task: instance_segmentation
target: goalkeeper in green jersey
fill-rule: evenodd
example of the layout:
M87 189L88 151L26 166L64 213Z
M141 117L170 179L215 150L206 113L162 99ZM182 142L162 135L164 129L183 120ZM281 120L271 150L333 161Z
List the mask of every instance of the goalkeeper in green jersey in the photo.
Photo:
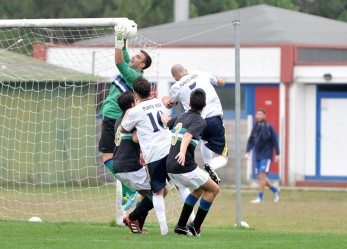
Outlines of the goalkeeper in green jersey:
M115 124L117 119L121 117L122 112L117 102L117 96L121 93L127 91L133 91L133 81L138 77L143 75L143 71L151 66L152 59L146 51L141 50L130 58L125 45L129 34L129 30L127 30L129 26L122 22L115 26L115 63L120 73L112 82L109 90L109 94L106 99L101 109L101 113L103 116L101 136L99 143L99 151L103 153L103 161L106 167L112 172L113 172L112 160L115 147ZM125 209L129 208L133 203L127 203L127 201L135 200L137 193L127 188L126 186L122 185L123 202ZM135 23L134 22L130 24L134 27Z

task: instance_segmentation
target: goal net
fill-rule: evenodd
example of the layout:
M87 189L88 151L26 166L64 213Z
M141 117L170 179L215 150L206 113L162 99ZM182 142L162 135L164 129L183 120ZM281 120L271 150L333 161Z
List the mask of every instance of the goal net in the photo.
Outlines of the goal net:
M60 20L38 20L0 21L0 203L0 219L18 219L26 220L33 216L39 216L42 220L57 221L62 220L108 222L116 218L121 219L123 214L120 204L120 197L116 197L116 182L114 176L104 167L101 154L97 149L100 136L102 119L100 109L107 95L110 83L118 73L114 61L114 34L113 27L120 19L74 19ZM128 41L128 50L130 55L143 48L152 56L153 64L145 73L145 77L152 82L152 95L156 94L160 45L138 35ZM174 190L167 200L168 220L173 218L172 212L177 212L175 207L179 197Z

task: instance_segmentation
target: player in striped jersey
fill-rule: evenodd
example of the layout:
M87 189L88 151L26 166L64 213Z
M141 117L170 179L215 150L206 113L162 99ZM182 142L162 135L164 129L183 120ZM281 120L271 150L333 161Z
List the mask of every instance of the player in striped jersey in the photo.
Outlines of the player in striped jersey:
M201 113L206 104L206 93L201 89L197 88L190 93L190 105L191 109L177 117L169 121L165 120L165 114L162 119L172 131L172 139L170 151L167 162L166 167L169 176L172 182L179 188L188 188L194 191L186 197L184 204L178 223L173 231L178 234L200 236L200 228L211 206L214 199L219 191L219 187L210 177L207 173L198 167L194 159L194 151L200 139L200 136L206 127L206 121L201 117ZM190 215L193 210L195 205L201 196L199 209L193 222L187 224Z
M103 116L101 135L99 143L99 150L102 154L104 165L112 172L112 158L115 147L114 143L115 137L115 123L120 117L122 113L117 101L117 96L121 93L127 91L133 91L133 81L138 77L143 75L145 69L151 66L152 60L148 53L146 51L142 50L130 58L125 45L126 45L125 33L127 32L125 24L119 23L115 28L115 63L120 74L116 76L109 88L109 93L101 108L101 113ZM137 193L132 191L123 185L122 187L123 203L125 205L125 209L133 204L130 200L134 199Z

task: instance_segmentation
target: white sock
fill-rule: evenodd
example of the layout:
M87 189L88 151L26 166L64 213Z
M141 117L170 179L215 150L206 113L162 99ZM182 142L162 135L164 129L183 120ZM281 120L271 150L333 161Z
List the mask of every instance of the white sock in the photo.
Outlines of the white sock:
M182 202L184 203L187 197L190 193L190 190L187 188L183 189L178 189ZM190 222L193 222L195 218L195 214L194 210L193 210L189 218Z
M168 232L168 228L166 220L165 208L164 199L162 195L153 195L152 199L154 208L160 225L161 234L165 236Z
M212 160L213 154L211 150L207 148L205 144L207 143L205 141L201 141L200 149L201 155L205 164L209 164L209 166Z
M226 166L227 162L227 159L225 157L221 156L216 156L218 157L213 158L210 164L211 167L216 170L217 169L221 168L222 167Z

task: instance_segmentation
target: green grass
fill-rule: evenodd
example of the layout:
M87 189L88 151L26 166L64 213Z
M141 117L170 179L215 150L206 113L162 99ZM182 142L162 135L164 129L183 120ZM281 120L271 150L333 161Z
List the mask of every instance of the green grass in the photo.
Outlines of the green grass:
M53 219L40 215L44 222L40 223L34 223L15 220L24 218L23 213L11 221L5 219L4 211L0 205L0 217L5 220L0 220L0 248L134 248L138 249L175 248L200 248L269 248L315 248L345 248L347 243L347 191L323 191L281 190L281 202L274 204L272 195L270 191L265 192L264 202L259 205L253 205L248 202L256 196L256 190L243 190L242 195L242 218L251 226L250 230L234 228L236 214L235 207L235 190L223 188L215 201L204 223L204 230L201 238L190 238L182 236L176 236L173 232L173 227L179 214L182 204L178 201L168 208L176 217L170 221L170 234L164 237L159 235L159 227L155 215L151 212L146 227L150 233L143 235L137 235L129 234L128 228L112 226L114 209L106 208L110 200L103 199L97 202L100 207L104 206L111 214L100 220L93 218L87 221L78 215L71 215L67 217L75 222L64 222L67 216L59 212L63 206L57 205L55 210L50 211L58 213ZM90 217L100 216L100 209L96 209L95 199L86 199L85 206L77 206L83 208ZM103 195L115 190L102 188L94 193L89 193L85 197ZM17 213L19 209L23 212L26 206L13 206ZM48 197L53 201L56 196L52 195Z
M159 229L155 226L148 226L149 233L142 235L129 234L128 229L123 227L112 227L108 225L96 224L48 223L36 223L12 221L0 221L0 232L1 248L100 248L134 248L139 249L144 248L148 249L165 248L181 248L197 249L208 248L239 248L237 249L264 248L268 249L277 248L303 248L307 249L312 248L316 249L321 248L343 248L347 243L347 236L343 234L298 233L288 232L269 232L258 230L253 230L237 229L229 227L205 227L201 238L174 235L171 228L169 236L163 236L159 235Z

